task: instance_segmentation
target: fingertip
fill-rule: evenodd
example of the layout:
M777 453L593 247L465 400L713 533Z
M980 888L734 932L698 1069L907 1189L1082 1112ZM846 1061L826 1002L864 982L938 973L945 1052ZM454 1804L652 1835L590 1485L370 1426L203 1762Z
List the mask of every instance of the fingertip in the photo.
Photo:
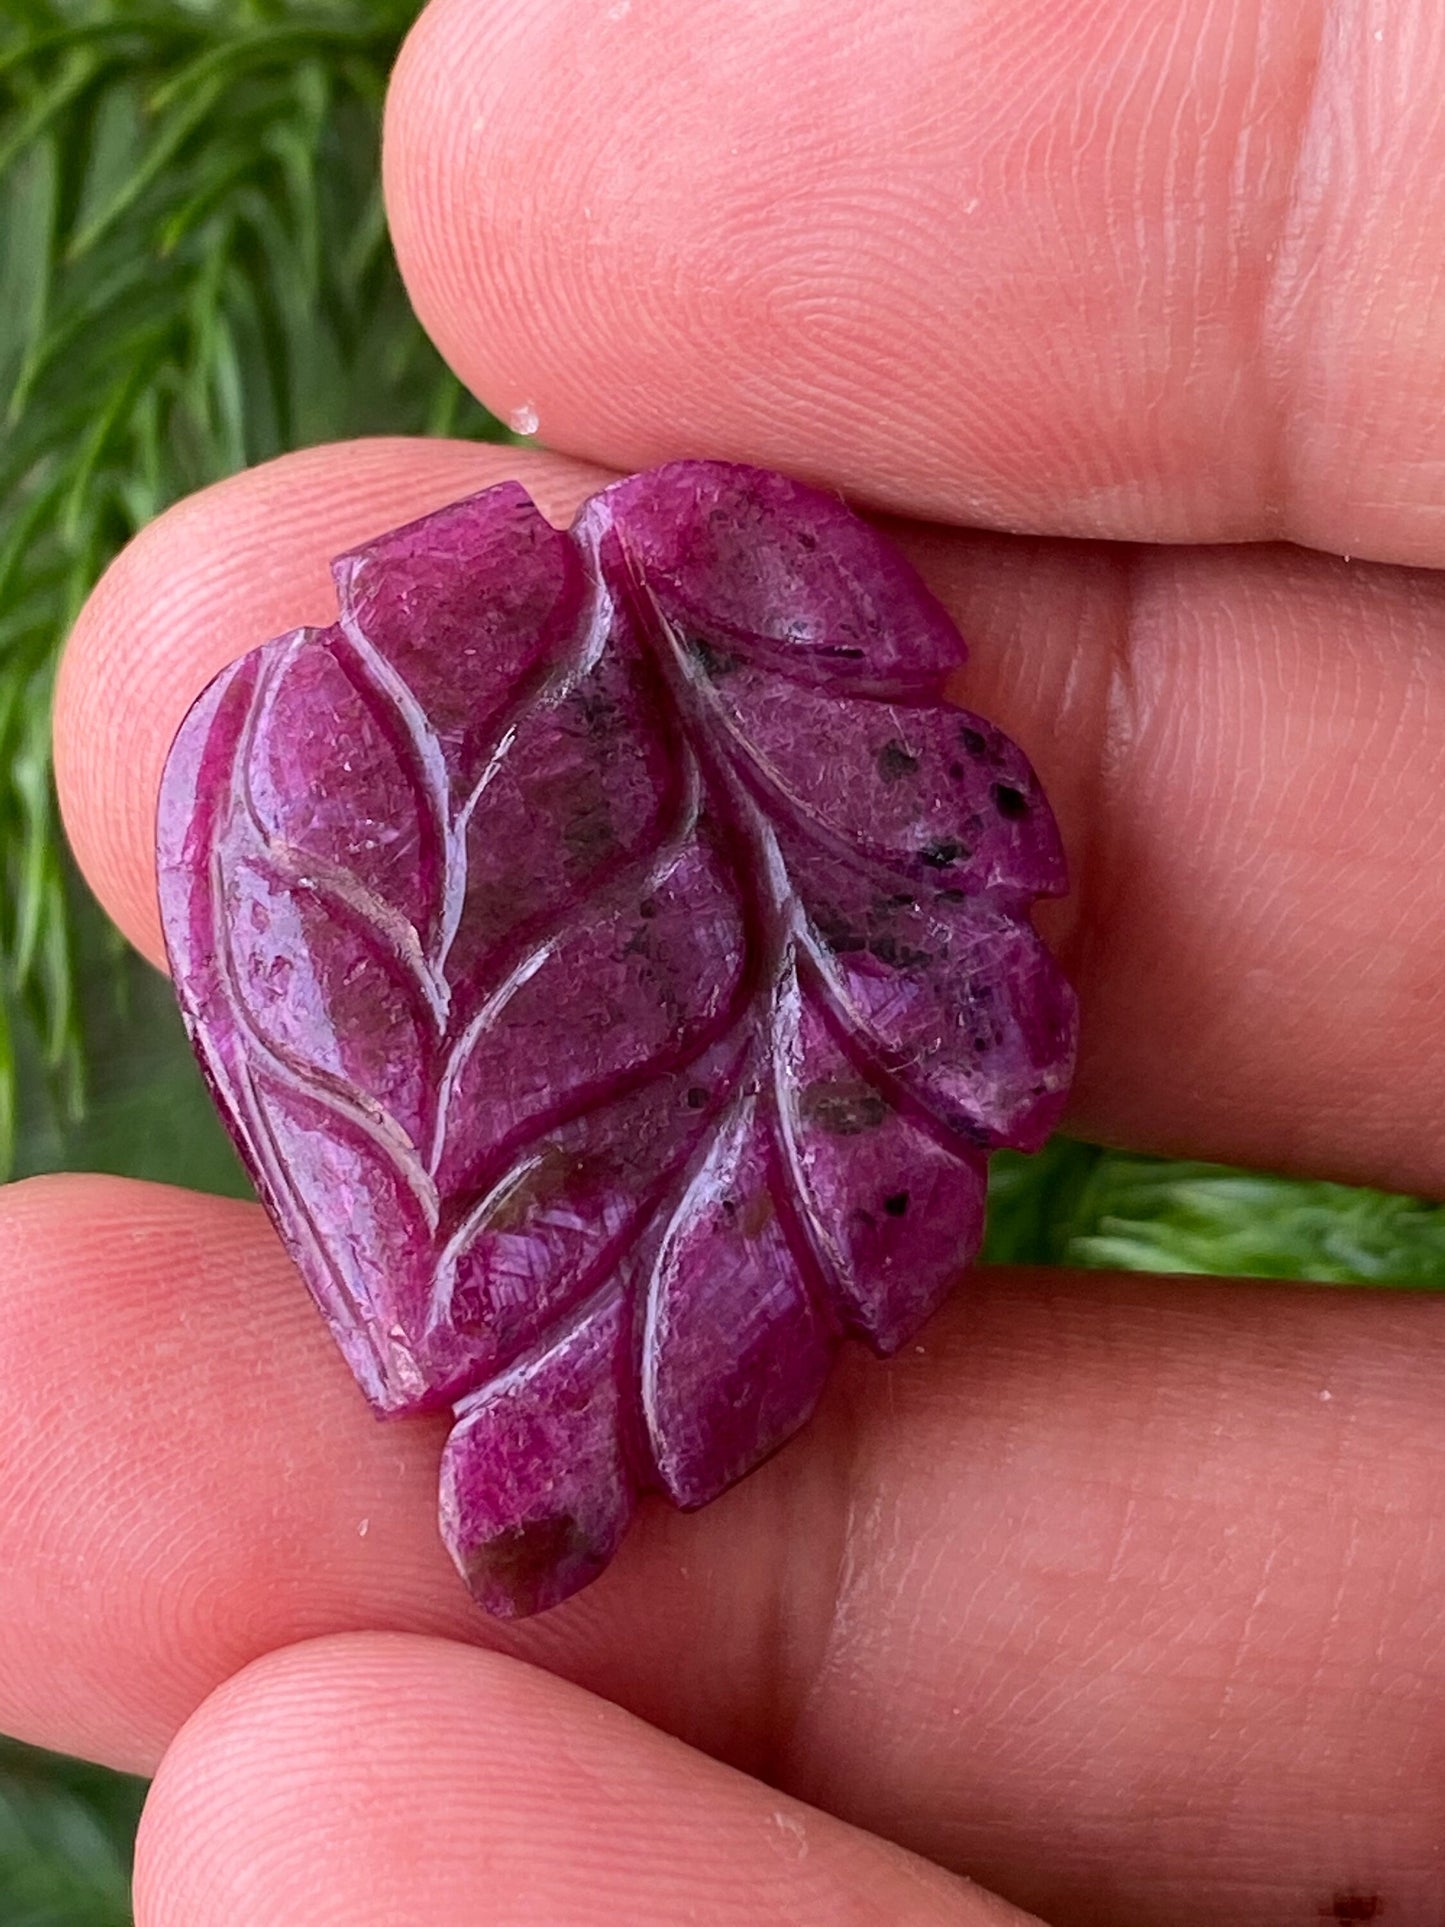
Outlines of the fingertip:
M427 1927L444 1920L484 1927L517 1921L668 1927L684 1919L705 1927L765 1927L803 1920L862 1927L883 1919L902 1927L1003 1927L1026 1918L922 1860L777 1793L653 1730L619 1708L519 1662L431 1639L368 1634L319 1640L268 1657L222 1687L179 1734L155 1781L137 1844L136 1927L364 1927Z
M1234 1L984 0L970 7L829 0L741 8L727 0L434 0L416 23L387 102L386 188L396 254L419 316L459 376L499 412L525 411L551 445L631 469L689 453L770 465L916 517L1076 536L1207 543L1277 536L1387 561L1438 564L1443 550L1439 357L1443 37L1432 0L1395 0L1388 34L1316 4L1241 11Z

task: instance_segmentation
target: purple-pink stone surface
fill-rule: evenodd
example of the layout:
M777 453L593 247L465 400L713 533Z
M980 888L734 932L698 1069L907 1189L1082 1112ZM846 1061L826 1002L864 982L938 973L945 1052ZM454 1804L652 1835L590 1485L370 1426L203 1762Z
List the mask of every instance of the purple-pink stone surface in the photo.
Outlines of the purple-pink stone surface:
M644 1489L696 1508L740 1478L805 1422L843 1335L891 1352L927 1319L978 1247L990 1147L1037 1147L1058 1118L1073 1063L1074 999L1027 918L1032 897L1066 887L1056 824L1027 760L997 728L943 700L964 648L946 615L899 554L833 497L750 467L685 461L623 480L588 501L569 532L552 528L517 484L498 486L373 541L335 564L340 620L265 643L222 672L189 713L168 758L159 811L160 900L175 982L200 1063L260 1193L369 1399L385 1415L454 1407L440 1486L443 1536L479 1602L498 1613L533 1612L563 1599L606 1566Z

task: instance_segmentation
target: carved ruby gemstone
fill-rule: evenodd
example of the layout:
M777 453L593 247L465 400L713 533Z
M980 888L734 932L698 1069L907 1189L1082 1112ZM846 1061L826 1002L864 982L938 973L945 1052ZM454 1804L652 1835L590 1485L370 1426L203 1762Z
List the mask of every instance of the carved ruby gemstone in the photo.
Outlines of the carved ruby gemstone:
M443 1535L477 1598L494 1612L525 1613L556 1603L603 1569L645 1488L696 1508L741 1477L805 1422L843 1335L891 1352L926 1320L978 1247L989 1148L1039 1145L1060 1114L1073 1060L1072 994L1028 921L1031 899L1066 887L1056 824L1027 760L997 728L943 699L965 651L952 623L899 554L836 499L772 473L687 461L623 480L588 501L568 533L550 526L517 484L495 487L373 541L335 564L340 620L256 647L214 680L183 723L166 767L159 812L160 901L177 990L199 1060L258 1190L370 1400L385 1415L455 1407L440 1491Z

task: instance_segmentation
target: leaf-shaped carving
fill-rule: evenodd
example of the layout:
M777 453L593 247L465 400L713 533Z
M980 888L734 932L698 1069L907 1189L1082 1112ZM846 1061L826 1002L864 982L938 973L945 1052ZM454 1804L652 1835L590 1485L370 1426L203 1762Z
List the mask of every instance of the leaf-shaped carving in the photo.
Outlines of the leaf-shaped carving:
M593 1577L615 1550L641 1489L700 1506L778 1446L808 1416L842 1336L892 1351L926 1318L978 1246L988 1147L1040 1143L1061 1109L1073 1057L1074 1002L1027 918L1031 899L1065 887L1057 828L1026 758L992 725L943 700L963 645L910 568L837 500L775 475L720 464L681 463L621 482L588 502L569 533L550 528L515 484L488 491L369 544L336 564L340 622L266 643L217 678L186 719L167 764L159 821L161 907L179 994L200 1061L260 1191L370 1399L385 1413L456 1407L443 1473L442 1528L477 1597L497 1611L535 1611Z

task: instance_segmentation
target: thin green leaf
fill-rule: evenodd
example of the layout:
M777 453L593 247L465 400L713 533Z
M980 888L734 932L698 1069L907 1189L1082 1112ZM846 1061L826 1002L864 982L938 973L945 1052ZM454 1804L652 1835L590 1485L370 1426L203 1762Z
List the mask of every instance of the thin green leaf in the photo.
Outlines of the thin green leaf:
M16 1142L16 1065L13 1030L8 999L0 982L0 1179L6 1178L14 1167Z
M181 145L211 112L225 81L218 75L198 86L166 117L154 135L143 159L70 241L65 254L71 263L80 260L140 199L145 190L167 166Z
M88 126L84 130L84 144L74 208L70 218L71 233L90 224L114 192L117 181L127 179L144 150L147 128L142 92L123 72L109 76L107 84L97 88Z
M14 378L43 332L49 304L57 212L59 171L54 132L35 138L17 159L0 191L0 391Z
M78 53L65 67L61 74L39 93L6 134L0 137L0 175L4 174L19 156L60 119L64 112L92 83L101 69L101 62L90 53Z
M72 549L79 546L81 521L86 512L92 479L117 431L117 425L128 417L137 394L147 386L151 371L143 360L139 360L117 385L76 452L66 490L59 503L57 520L61 540Z
M21 810L15 834L18 845L14 891L13 971L22 982L31 970L40 943L49 894L53 848L52 802L48 763L49 707L48 694L37 704L32 696L21 743L13 755L11 768L14 793Z
M162 13L133 12L124 17L76 23L26 35L0 55L0 83L27 69L39 71L53 54L139 40L151 42L182 42L205 32L203 21L188 18L184 12L178 10Z
M317 23L298 26L288 25L250 33L206 50L156 88L150 100L158 111L190 96L195 88L234 82L245 70L265 66L288 68L297 60L320 54L333 55L338 48L354 49L371 38L365 30Z

